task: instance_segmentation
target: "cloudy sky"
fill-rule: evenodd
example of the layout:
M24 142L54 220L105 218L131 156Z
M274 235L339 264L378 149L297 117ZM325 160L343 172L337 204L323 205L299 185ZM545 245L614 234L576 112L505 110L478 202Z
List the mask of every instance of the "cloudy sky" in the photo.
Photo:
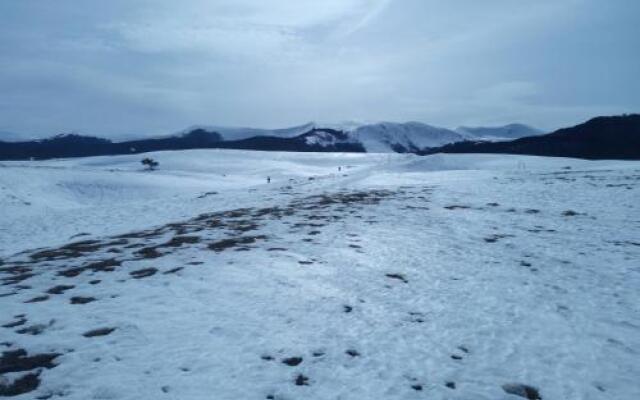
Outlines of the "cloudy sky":
M1 0L0 5L0 131L37 136L72 131L115 137L130 134L169 133L197 124L272 127L290 126L310 121L419 121L447 127L462 125L493 125L517 121L548 129L573 124L596 115L640 111L640 0L267 0Z

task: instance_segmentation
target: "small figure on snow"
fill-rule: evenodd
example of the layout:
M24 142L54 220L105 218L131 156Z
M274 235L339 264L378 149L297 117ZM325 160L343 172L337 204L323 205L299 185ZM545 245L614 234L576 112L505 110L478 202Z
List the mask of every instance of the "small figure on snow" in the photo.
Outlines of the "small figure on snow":
M270 183L271 179L269 175L267 178L267 183Z

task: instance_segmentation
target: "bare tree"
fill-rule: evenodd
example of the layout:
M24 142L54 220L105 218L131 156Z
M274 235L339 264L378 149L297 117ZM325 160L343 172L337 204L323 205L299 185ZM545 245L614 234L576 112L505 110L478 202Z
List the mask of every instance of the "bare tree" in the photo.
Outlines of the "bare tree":
M148 170L152 171L156 169L159 165L160 164L156 161L150 158L144 158L141 162L147 169Z

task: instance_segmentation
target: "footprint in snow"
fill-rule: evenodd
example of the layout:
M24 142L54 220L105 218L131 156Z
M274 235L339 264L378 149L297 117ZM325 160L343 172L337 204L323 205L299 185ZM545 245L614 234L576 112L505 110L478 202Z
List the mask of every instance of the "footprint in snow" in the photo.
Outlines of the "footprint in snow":
M348 350L344 353L350 356L355 358L360 356L360 353L358 351L351 349Z
M462 360L464 356L459 354L453 354L449 357L451 357L451 359L458 361ZM469 349L466 347L461 345L456 348L465 354L469 354Z
M387 273L389 274L385 274L385 275L387 278L399 280L405 283L405 284L409 282L408 281L402 274L396 273Z
M425 322L424 315L422 312L411 312L407 313L410 315L410 322L419 323L423 323Z
M300 365L298 364L302 363L303 359L302 357L290 357L282 359L282 363L292 367L295 366Z

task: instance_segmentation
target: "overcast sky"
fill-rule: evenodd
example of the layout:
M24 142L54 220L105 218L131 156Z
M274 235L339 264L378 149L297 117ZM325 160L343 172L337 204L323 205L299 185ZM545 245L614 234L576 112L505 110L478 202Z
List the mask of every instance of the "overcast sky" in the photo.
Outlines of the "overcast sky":
M309 121L419 121L452 128L461 125L494 125L518 121L549 130L598 115L640 111L640 1L634 0L117 0L1 0L0 5L0 131L44 135L71 131L115 137L127 134L170 133L195 124L271 127L291 126Z

